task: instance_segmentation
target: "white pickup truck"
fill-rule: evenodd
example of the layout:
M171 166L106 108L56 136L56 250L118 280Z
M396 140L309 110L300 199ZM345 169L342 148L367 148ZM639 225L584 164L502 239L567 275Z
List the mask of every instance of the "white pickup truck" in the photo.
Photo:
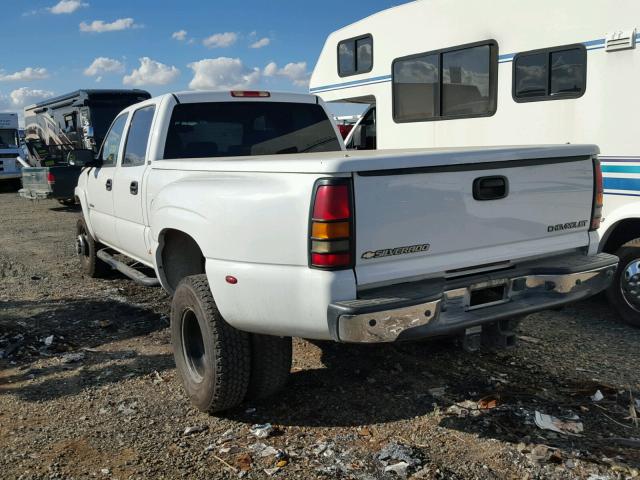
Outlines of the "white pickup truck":
M291 366L291 336L347 342L389 342L463 333L469 347L481 342L509 345L513 339L512 320L531 312L562 305L594 294L607 287L616 269L617 256L596 253L602 186L597 147L589 145L346 152L335 126L317 96L260 92L189 92L163 95L129 107L114 120L96 161L81 151L74 152L76 165L85 163L75 193L84 213L77 227L77 249L85 274L98 277L108 265L144 284L158 282L172 295L171 328L175 359L189 397L198 408L212 412L234 407L245 399L267 396L285 384ZM113 257L116 252L156 272L154 278Z

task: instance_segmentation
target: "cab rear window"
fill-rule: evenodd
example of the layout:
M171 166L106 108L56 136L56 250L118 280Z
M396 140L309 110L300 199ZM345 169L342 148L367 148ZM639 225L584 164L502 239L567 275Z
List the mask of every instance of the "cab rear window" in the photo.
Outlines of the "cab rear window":
M171 159L283 154L310 152L339 151L340 147L334 128L322 107L316 104L305 104L281 102L235 102L187 103L176 105L173 110L168 130L163 159Z

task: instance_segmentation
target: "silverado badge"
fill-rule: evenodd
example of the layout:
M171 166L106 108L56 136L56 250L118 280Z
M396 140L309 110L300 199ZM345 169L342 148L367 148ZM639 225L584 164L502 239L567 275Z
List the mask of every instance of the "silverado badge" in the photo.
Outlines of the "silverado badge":
M361 258L366 260L370 259L390 256L401 255L423 252L427 252L430 248L430 244L417 244L419 245L406 246L394 248L377 250L375 251L367 251L362 254Z

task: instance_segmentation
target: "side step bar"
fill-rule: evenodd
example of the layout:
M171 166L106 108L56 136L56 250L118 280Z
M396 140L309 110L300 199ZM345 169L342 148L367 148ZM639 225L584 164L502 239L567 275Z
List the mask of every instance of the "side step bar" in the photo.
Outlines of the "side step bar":
M135 282L140 285L149 287L154 286L158 286L160 283L156 277L150 277L120 261L116 260L112 255L107 252L108 249L101 249L96 254L98 258L108 264L111 268L120 272Z

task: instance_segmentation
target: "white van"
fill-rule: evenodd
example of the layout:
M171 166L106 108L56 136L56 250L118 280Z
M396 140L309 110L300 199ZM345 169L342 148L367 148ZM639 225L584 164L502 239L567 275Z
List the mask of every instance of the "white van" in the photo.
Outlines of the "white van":
M20 181L22 164L18 158L24 155L19 134L19 130L18 117L17 113L0 113L0 181L7 180Z
M595 143L600 146L605 191L604 216L600 230L602 251L617 254L621 259L616 281L607 293L624 320L640 326L640 248L635 247L640 238L640 139L635 112L640 111L640 94L636 91L640 70L640 49L635 47L639 39L640 2L636 0L609 2L576 0L523 2L508 0L481 2L470 0L421 0L383 11L329 34L311 78L310 90L328 102L355 102L371 106L347 139L347 147L355 149L528 144Z

